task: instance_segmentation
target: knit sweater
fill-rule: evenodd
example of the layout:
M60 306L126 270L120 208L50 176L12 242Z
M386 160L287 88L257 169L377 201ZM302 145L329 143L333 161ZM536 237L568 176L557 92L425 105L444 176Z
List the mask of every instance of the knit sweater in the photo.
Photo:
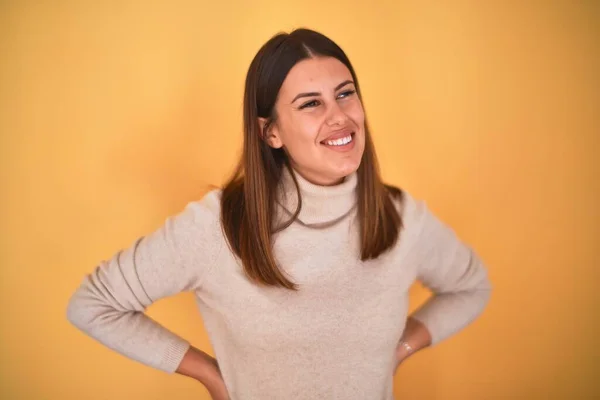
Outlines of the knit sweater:
M404 200L395 202L404 222L397 244L374 260L361 261L356 189L357 177L355 172L338 185L326 187L312 184L297 174L303 207L295 222L273 236L273 251L277 263L299 287L298 291L256 285L245 276L240 259L230 250L220 224L220 190L213 190L199 200L189 202L181 212L168 217L160 229L139 238L88 273L70 299L67 310L67 319L85 333L113 350L149 366L171 373L176 370L191 343L143 313L152 302L184 291L193 292L231 400L326 399L361 400L393 400L393 377L396 349L408 316L408 291L416 279L432 290L433 295L411 315L428 327L434 345L465 327L481 314L489 299L491 287L485 268L476 253L429 210L425 202L404 191ZM290 173L285 172L279 191L278 210L285 214L294 213L297 199Z

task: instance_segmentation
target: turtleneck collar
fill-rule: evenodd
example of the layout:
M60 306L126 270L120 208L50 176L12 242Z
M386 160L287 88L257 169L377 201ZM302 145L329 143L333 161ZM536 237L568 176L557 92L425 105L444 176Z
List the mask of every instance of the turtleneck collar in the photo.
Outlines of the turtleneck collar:
M317 226L328 225L337 221L349 214L355 207L357 203L356 189L357 185L357 173L355 172L345 177L342 183L332 186L322 186L314 184L308 181L295 171L293 171L295 177L298 183L302 200L302 208L296 220L304 225L313 226ZM281 183L278 192L278 201L289 216L293 215L297 207L298 201L297 192L290 171L284 166L282 172Z

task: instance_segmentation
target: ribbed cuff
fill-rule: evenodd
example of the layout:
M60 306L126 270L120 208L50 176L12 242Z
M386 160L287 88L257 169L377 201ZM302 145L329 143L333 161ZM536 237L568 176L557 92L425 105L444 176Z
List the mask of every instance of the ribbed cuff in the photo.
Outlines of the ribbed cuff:
M160 369L166 372L171 373L175 373L179 366L183 358L191 345L190 343L182 339L178 339L180 340L173 341L167 348L160 365Z

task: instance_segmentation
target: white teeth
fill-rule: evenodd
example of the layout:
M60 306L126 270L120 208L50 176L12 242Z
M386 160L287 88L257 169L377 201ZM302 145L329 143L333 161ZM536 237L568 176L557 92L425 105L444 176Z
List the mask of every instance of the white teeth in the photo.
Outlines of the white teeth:
M334 146L339 146L344 145L352 141L352 137L350 134L349 136L342 138L334 140L330 140L325 142L327 145Z

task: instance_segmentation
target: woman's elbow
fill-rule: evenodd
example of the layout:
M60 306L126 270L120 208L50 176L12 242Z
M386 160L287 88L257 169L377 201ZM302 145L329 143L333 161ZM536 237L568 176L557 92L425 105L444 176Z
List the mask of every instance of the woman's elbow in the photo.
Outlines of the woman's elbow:
M475 287L473 291L478 300L478 301L481 306L481 311L486 308L491 298L493 287L486 270L484 270L483 276Z
M80 329L85 330L85 327L90 324L89 312L86 311L88 308L83 294L81 288L73 293L70 298L67 304L66 311L66 317L69 322L73 325Z
M82 285L73 293L68 301L66 309L66 318L72 325L85 332L89 332L98 321L98 319L109 314L117 312L91 290L84 285Z

